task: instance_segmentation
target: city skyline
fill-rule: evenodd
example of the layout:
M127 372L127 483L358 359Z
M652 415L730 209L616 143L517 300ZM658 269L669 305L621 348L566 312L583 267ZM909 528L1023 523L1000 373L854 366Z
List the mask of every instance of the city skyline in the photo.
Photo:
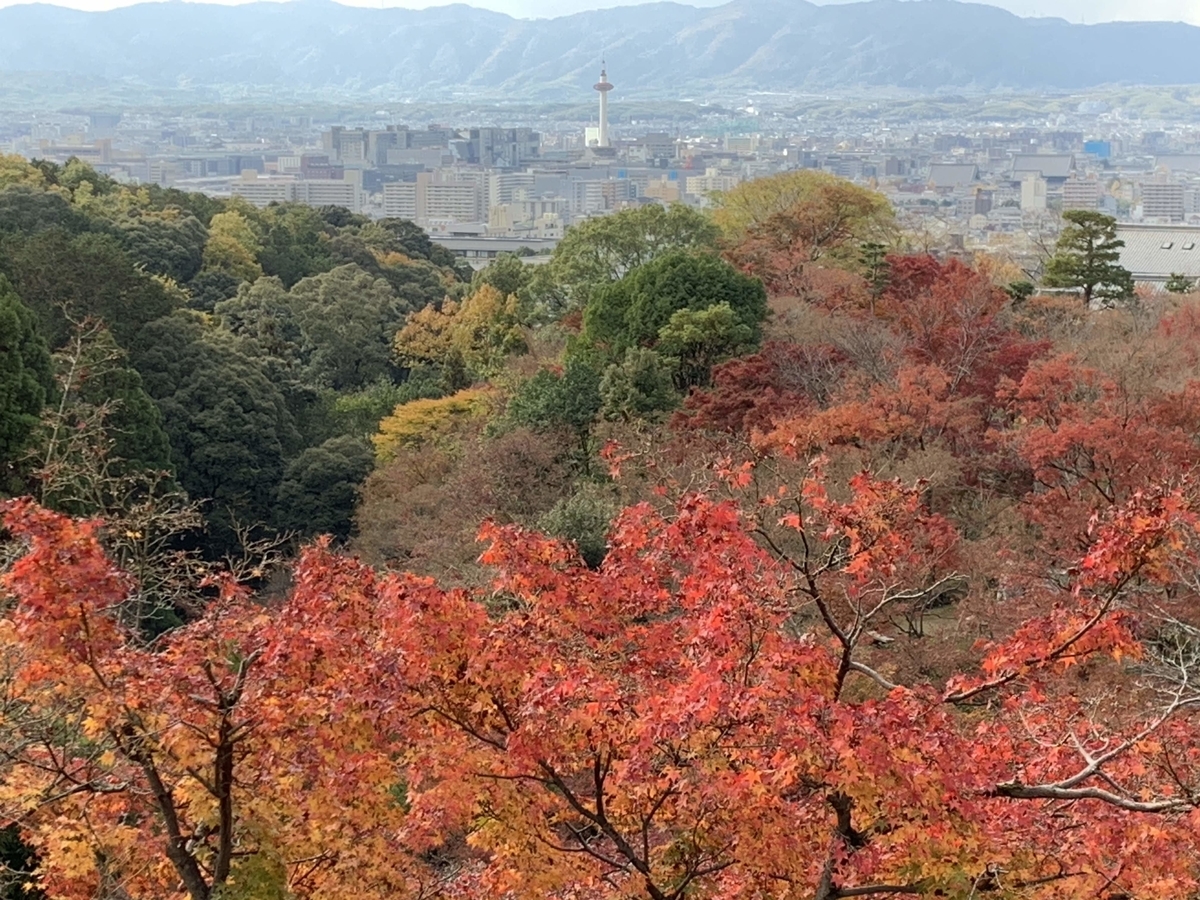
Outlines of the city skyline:
M1193 0L990 0L979 4L1000 8L1023 17L1058 17L1074 23L1094 24L1117 21L1177 21L1200 25L1200 4ZM603 8L638 5L638 0L473 0L469 5L502 13L518 18L552 18ZM418 9L463 2L462 0L335 0L345 5L373 8L393 7ZM136 4L147 0L53 0L52 5L88 11L102 11ZM688 0L683 5L704 8L719 6L728 0ZM235 5L256 0L201 0L222 5ZM819 5L846 4L861 0L812 0ZM0 0L0 7L28 4L29 0ZM193 0L148 0L154 2L193 2ZM926 2L926 0L905 0L905 2Z

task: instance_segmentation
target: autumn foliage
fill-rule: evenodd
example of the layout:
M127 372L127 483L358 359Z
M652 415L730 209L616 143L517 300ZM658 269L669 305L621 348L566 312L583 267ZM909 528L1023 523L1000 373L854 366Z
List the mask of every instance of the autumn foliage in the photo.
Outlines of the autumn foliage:
M765 282L774 310L752 352L705 367L705 378L659 380L605 416L620 370L575 336L523 324L521 297L487 285L409 316L394 344L404 367L438 369L460 392L402 403L382 419L353 546L376 566L323 540L304 548L285 583L208 576L188 622L155 637L127 625L142 586L106 556L103 524L55 514L26 499L5 501L0 611L0 826L15 828L37 859L36 886L55 899L230 900L465 898L512 900L802 900L902 896L1047 900L1200 897L1200 581L1200 483L1200 312L1188 299L1093 313L1046 298L1013 299L987 271L960 260L859 251L889 224L876 197L827 178L801 175L730 195L720 216L726 259ZM585 549L527 526L565 517L573 502L610 530ZM571 296L613 297L580 273ZM625 359L653 372L663 360L644 347Z
M3 628L7 691L3 807L37 849L52 896L212 896L839 897L894 893L966 896L973 890L1041 897L1087 896L1119 885L1133 896L1194 889L1196 856L1169 850L1194 840L1197 767L1189 714L1200 698L1185 678L1195 652L1181 623L1173 645L1147 643L1140 599L1175 583L1197 540L1191 486L1136 492L1088 525L1085 548L1059 585L1040 589L1040 615L982 648L978 665L941 683L894 685L872 665L874 630L954 577L963 539L946 517L925 510L920 491L861 473L836 493L818 459L796 486L781 488L753 516L729 502L694 494L664 514L643 503L621 515L599 571L581 565L570 547L515 528L484 527L496 580L485 592L444 591L429 579L376 573L319 545L305 553L286 601L266 609L224 585L204 617L149 646L119 628L115 613L133 585L105 561L92 527L15 502L5 520L26 549L4 580L14 604ZM1141 673L1146 709L1102 709L1073 688L1073 673L1086 665L1094 671ZM729 463L719 474L735 489L756 478L753 466Z

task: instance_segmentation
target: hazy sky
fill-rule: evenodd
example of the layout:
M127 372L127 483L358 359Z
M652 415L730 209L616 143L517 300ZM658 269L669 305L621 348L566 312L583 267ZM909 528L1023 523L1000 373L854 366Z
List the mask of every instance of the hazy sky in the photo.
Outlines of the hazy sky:
M1165 20L1184 21L1200 25L1200 0L991 0L991 4L1024 16L1058 16L1072 21L1091 23L1116 20ZM472 5L488 8L521 17L546 17L606 6L625 5L632 0L465 0ZM451 2L456 0L340 0L355 5L421 7ZM48 0L57 4L82 9L105 9L129 4L138 0ZM681 0L696 6L715 6L724 0ZM0 0L1 7L29 0ZM815 0L819 3L848 2L853 0ZM239 2L239 0L209 0L209 2Z

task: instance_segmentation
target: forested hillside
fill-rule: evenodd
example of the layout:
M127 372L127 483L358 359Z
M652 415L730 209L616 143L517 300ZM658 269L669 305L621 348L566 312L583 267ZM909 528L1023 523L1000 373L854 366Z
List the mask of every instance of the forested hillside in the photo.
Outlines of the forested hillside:
M1195 55L1200 29L1179 21L1079 24L1041 14L1024 18L990 5L952 0L916 3L891 0L820 4L796 0L734 0L702 9L675 2L649 2L545 18L518 18L460 3L413 9L391 6L344 5L326 0L298 0L286 3L147 3L90 12L37 2L0 7L0 73L59 76L36 83L59 90L79 90L80 82L104 81L112 91L141 85L145 91L190 89L243 97L276 90L292 99L374 98L456 99L469 98L585 100L605 54L619 96L677 100L717 90L796 93L874 87L861 93L877 99L880 88L917 90L1078 89L1121 84L1179 86L1200 81Z
M712 214L650 205L575 225L544 266L505 257L473 275L410 223L286 205L260 209L173 191L116 186L87 167L0 160L0 453L5 531L0 549L0 895L6 898L252 900L303 898L649 898L1194 898L1200 896L1200 485L1200 295L1135 293L1123 269L1071 256L1073 245L1104 246L1104 216L1072 218L1044 279L1082 292L1039 294L1032 275L998 262L911 254L882 196L817 172L788 173L735 187Z

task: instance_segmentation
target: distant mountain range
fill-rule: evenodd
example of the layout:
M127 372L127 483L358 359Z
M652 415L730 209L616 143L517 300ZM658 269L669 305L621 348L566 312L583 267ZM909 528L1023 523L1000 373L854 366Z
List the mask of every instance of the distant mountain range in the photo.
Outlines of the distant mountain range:
M607 9L550 19L523 20L463 5L414 10L349 7L322 0L228 6L178 2L148 3L95 14L39 4L0 8L0 73L34 73L131 81L162 88L240 84L310 93L326 88L422 100L468 95L542 100L586 96L604 55L619 96L677 98L684 92L721 88L790 91L887 86L910 89L1083 88L1114 83L1155 85L1200 83L1200 28L1177 23L1072 24L1060 19L1021 18L994 7L947 0L878 0L820 7L802 0L739 0L704 9L666 2Z

